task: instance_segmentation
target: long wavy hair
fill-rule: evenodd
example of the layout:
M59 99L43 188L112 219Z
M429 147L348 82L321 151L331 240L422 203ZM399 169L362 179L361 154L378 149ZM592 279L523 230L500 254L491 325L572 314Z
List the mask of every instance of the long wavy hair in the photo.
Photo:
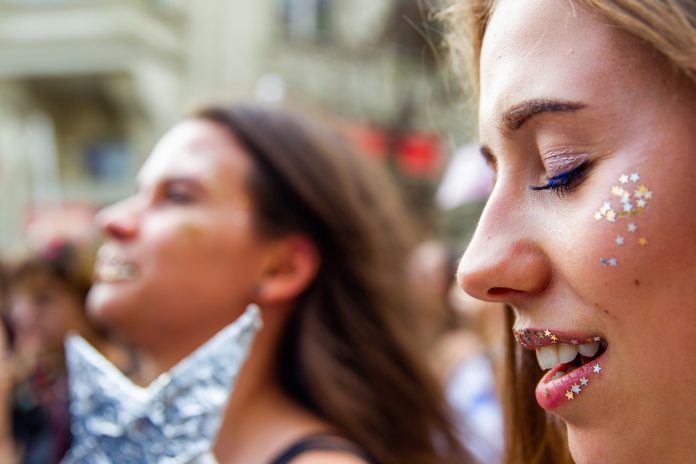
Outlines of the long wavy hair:
M211 108L197 112L194 116L222 125L232 133L252 159L252 170L247 180L254 207L256 232L270 238L298 232L310 237L321 254L321 266L314 280L299 298L284 332L276 357L278 377L282 388L293 400L327 421L364 449L381 464L471 463L456 439L442 394L413 343L416 338L409 324L415 314L408 290L405 259L410 245L409 229L395 189L389 178L366 158L353 152L345 141L316 123L291 113L249 105Z
M506 445L505 462L530 464L541 463L572 463L565 441L565 431L562 423L536 406L534 394L535 383L542 376L534 357L534 353L520 348L512 338L513 315L509 309L507 319L507 337L506 378L502 389L503 393L506 424ZM682 73L696 85L696 3L692 0L566 0L603 18L636 40L660 54L678 71ZM447 0L441 14L447 29L447 44L450 50L454 67L462 74L464 83L474 100L478 100L480 52L487 25L496 4L496 0Z

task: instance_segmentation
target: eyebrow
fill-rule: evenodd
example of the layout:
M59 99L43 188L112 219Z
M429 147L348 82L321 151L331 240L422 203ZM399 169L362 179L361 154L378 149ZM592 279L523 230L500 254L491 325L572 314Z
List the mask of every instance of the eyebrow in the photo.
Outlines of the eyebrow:
M573 112L582 109L586 107L585 103L544 99L533 99L521 102L514 105L507 109L502 116L502 121L505 127L512 131L520 129L524 123L533 117L539 114L553 112L551 113L562 112Z

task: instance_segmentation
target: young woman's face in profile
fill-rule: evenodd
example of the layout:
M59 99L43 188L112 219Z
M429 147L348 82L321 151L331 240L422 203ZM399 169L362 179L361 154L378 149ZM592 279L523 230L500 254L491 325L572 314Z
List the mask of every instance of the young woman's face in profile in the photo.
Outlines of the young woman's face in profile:
M483 151L498 171L495 187L473 240L460 265L459 282L467 292L480 299L506 302L514 307L516 337L525 348L535 349L546 374L537 387L536 398L542 407L559 415L567 423L571 449L577 462L637 462L664 447L672 457L695 443L682 435L691 433L696 412L694 354L696 350L696 186L696 91L685 79L674 75L659 57L621 35L616 28L566 0L501 0L494 11L484 39L481 61L480 136Z
M177 125L161 138L137 177L137 192L132 196L100 212L96 220L106 235L106 242L99 251L95 268L96 282L88 298L90 313L137 344L144 345L178 343L189 348L192 340L200 344L238 316L251 300L264 244L254 233L251 206L246 184L251 161L225 129L210 122L198 120L187 120Z

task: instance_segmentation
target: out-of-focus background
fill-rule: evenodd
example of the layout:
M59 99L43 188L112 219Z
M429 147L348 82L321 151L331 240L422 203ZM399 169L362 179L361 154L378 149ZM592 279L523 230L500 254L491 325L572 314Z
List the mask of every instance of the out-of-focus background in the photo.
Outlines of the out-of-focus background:
M482 462L499 462L503 429L496 392L502 310L465 297L453 281L456 264L471 234L490 189L492 177L473 140L472 112L447 59L442 30L435 16L438 0L0 0L0 270L10 262L11 286L0 286L0 315L12 330L14 348L28 359L47 349L40 333L58 340L51 352L62 352L61 339L70 327L87 324L83 308L83 279L88 281L94 242L93 214L97 209L133 193L135 173L159 136L185 114L206 103L253 101L294 108L315 115L339 130L364 153L384 164L396 179L419 226L421 243L414 250L408 268L422 308L423 325L430 336L428 354L455 413L463 440ZM50 320L33 314L48 314L46 292L59 293L48 272L68 265L77 264L82 273L68 274L61 292L71 288L80 299L71 312L64 309ZM12 258L31 250L43 265ZM56 379L65 381L64 368Z
M337 126L367 154L386 162L403 188L413 212L421 217L425 233L434 230L461 241L480 207L467 206L458 214L449 214L472 199L477 200L487 184L473 185L457 175L441 186L449 159L457 159L457 172L476 172L474 183L482 181L477 156L465 147L471 133L471 117L462 107L461 90L449 70L438 23L433 18L434 8L422 0L0 0L0 233L0 254L47 234L70 233L87 221L94 210L132 192L134 175L158 136L182 115L201 104L214 101L254 100L302 108Z

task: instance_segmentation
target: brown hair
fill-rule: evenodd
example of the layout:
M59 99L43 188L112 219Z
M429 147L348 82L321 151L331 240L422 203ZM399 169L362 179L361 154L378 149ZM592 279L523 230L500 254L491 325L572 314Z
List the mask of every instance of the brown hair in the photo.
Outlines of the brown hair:
M508 308L507 321L507 338L506 377L503 388L506 423L506 450L505 463L557 463L572 462L564 440L565 430L560 422L537 406L534 397L534 382L542 376L533 352L521 348L514 342L511 331L513 320L512 312ZM662 56L696 85L696 2L688 0L574 0L577 4L600 16ZM496 0L449 0L441 15L447 25L447 40L455 67L467 74L467 80L472 95L476 98L478 94L480 52L487 25L496 3Z
M83 303L91 286L91 268L93 260L93 247L84 246L80 247L68 241L54 241L42 250L29 253L13 264L9 277L11 286L15 286L24 281L40 275L49 276L59 281Z
M449 419L442 394L416 350L406 323L414 314L407 291L405 267L409 239L395 191L387 178L364 158L351 151L345 141L306 119L284 112L248 105L224 109L212 108L197 113L197 117L219 123L232 133L251 156L253 168L247 182L257 211L255 219L259 233L272 237L297 232L309 235L321 254L321 267L315 279L299 298L276 355L278 376L282 387L291 398L335 426L382 464L467 463L469 459L459 446Z

